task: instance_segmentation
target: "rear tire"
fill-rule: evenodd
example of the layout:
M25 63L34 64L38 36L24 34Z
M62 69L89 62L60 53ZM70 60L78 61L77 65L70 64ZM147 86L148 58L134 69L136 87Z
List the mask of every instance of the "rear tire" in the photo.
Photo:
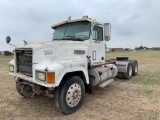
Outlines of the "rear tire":
M56 107L58 107L62 113L66 114L66 115L70 114L74 112L80 108L83 102L85 93L85 88L84 83L80 77L76 76L75 76L73 77L72 77L67 80L61 85L56 89L55 96L55 103Z
M131 63L133 67L133 74L131 75L136 76L138 73L138 64L137 60L131 60Z
M133 68L131 62L129 62L127 66L127 73L122 73L123 78L127 80L131 79L133 72Z

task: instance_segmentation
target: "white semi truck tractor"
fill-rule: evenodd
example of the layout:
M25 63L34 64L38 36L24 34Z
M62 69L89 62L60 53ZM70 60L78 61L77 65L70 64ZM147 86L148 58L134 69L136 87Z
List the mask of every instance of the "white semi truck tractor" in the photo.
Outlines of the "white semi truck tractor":
M19 46L15 47L14 59L9 62L9 73L15 77L16 85L16 89L18 93L22 96L26 98L44 94L47 95L54 95L54 101L57 108L59 108L62 113L66 114L70 114L74 112L80 108L83 102L86 93L92 93L92 87L97 86L102 88L113 82L115 77L117 76L125 79L129 79L133 76L137 75L138 71L138 64L137 60L129 60L128 57L117 57L116 59L106 60L105 55L105 47L106 41L110 41L111 29L111 23L101 23L84 15L81 19L77 19L71 20L71 17L66 21L61 22L50 27L54 29L53 40L49 41L41 42L36 42L30 43L24 42L24 45ZM11 40L10 36L6 36L6 41L8 45Z

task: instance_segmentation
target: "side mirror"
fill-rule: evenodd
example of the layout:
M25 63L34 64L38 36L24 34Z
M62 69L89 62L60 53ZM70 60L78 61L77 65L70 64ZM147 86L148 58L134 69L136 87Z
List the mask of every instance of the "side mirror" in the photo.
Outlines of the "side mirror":
M104 23L104 39L107 41L109 41L111 37L111 24L109 23Z
M6 43L9 44L11 40L11 38L12 37L8 36L6 38Z

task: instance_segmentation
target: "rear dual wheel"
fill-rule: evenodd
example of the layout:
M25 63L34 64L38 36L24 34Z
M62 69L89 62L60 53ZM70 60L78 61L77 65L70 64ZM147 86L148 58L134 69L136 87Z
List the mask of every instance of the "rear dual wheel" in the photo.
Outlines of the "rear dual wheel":
M131 75L136 76L138 73L138 64L137 60L132 60L130 61L133 67L133 74Z
M131 79L133 72L133 67L131 63L129 62L127 66L127 73L122 73L123 78L128 80Z
M131 79L132 76L136 76L138 73L138 64L137 60L131 60L128 64L127 69L127 73L122 73L123 78L128 80Z

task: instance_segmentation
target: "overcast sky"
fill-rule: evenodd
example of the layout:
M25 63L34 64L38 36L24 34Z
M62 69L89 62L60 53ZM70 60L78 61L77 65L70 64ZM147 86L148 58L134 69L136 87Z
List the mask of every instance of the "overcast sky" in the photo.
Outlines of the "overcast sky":
M11 47L5 43L5 39L8 34L12 39L11 43L17 45L23 44L23 39L29 42L40 41L47 41L52 39L53 30L51 29L51 25L55 24L62 21L67 20L69 16L72 16L72 19L76 18L80 18L85 15L87 15L90 17L102 22L110 22L112 25L112 33L111 40L107 44L108 47L113 47L134 48L141 45L141 40L143 46L152 47L160 47L160 1L158 0L98 0L24 0L0 0L0 50L9 50L15 47Z

